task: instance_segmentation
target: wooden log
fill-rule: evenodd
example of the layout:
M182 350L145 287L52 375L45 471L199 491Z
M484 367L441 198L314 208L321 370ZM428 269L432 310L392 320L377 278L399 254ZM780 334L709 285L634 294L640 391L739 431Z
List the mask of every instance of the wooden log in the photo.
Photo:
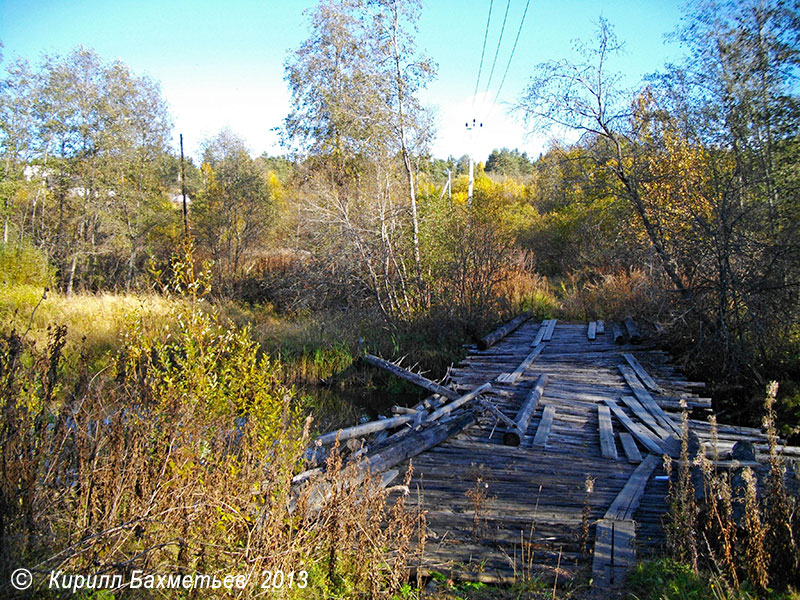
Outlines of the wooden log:
M642 366L633 354L627 353L623 353L622 355L632 368L639 378L649 390L660 394L663 390L647 372Z
M535 411L547 383L548 378L548 374L541 374L533 388L529 394L518 412L514 421L515 426L507 431L502 438L505 445L514 446L519 446L524 435L528 428L531 418Z
M516 427L516 423L496 407L489 401L479 397L474 400L486 411L494 415L498 420L503 422L507 427L514 428Z
M398 366L390 362L370 354L366 354L363 359L370 364L388 371L394 375L439 395L452 399L457 399L460 395L456 390L443 386L420 375Z
M608 406L598 404L598 418L601 453L603 457L618 460L618 455L614 438L613 427L611 421L610 410Z
M470 411L464 411L445 422L433 424L408 435L401 441L366 457L369 469L373 473L387 470L441 443L447 439L461 432L476 422L476 416Z
M432 413L427 417L427 421L434 421L448 414L464 405L474 399L481 394L491 390L491 383L487 382L482 385L474 389L470 392L441 407Z
M642 336L635 323L631 317L626 317L623 322L629 338L632 344L636 344L642 341Z
M413 421L413 417L404 415L385 419L380 419L359 425L330 432L323 435L316 439L315 444L320 445L329 444L334 442L338 438L340 442L354 438L361 437L376 432L394 428Z
M486 350L519 327L531 317L531 313L529 311L518 316L499 328L487 335L478 342L478 347L482 350Z
M615 344L622 344L625 340L625 336L621 327L616 323L612 323L612 333L614 340Z
M619 436L623 447L624 452L629 463L637 464L642 462L642 457L631 434L627 432L620 432Z
M532 444L538 446L545 447L556 412L554 405L547 405L544 410L542 417Z
M587 336L588 340L593 341L596 339L597 329L597 321L591 321L588 326L587 332Z
M604 330L605 325L603 320L598 320L597 322L596 329L596 333L599 335L604 333L605 329Z
M517 380L524 372L536 359L546 346L546 342L536 346L532 352L524 359L514 372L510 373L504 373L497 377L497 381L501 383L516 383Z

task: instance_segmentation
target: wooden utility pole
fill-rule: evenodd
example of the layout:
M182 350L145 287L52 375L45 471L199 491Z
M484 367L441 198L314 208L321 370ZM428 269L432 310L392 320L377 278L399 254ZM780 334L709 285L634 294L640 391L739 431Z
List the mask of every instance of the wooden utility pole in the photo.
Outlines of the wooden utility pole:
M185 176L183 138L182 134L180 134L180 143L181 165L181 187L183 206L184 236L186 239L189 235L188 230L188 217L187 200L185 186Z

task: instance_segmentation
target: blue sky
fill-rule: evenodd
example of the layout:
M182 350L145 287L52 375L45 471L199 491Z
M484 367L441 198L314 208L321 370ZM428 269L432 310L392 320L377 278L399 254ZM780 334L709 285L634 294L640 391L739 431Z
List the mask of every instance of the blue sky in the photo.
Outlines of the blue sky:
M19 56L36 62L43 53L66 53L79 44L94 48L105 60L122 59L136 74L146 74L160 82L174 120L176 147L178 134L183 132L188 154L196 154L202 140L227 126L245 139L253 153L281 154L273 128L279 126L290 108L283 68L287 53L298 46L309 34L304 10L317 4L311 0L230 0L224 3L210 0L0 0L0 38L4 45L4 62ZM531 0L514 57L497 106L492 107L527 0L494 0L478 98L473 100L490 0L423 0L418 43L438 64L438 78L423 95L425 103L437 108L438 137L433 149L436 157L460 156L471 150L478 160L484 160L492 148L507 146L538 154L546 140L524 134L522 126L506 115L507 105L520 95L535 63L569 56L572 39L590 37L600 15L610 21L627 51L613 66L626 75L626 84L632 86L679 54L677 49L664 43L664 35L678 26L681 12L677 0L562 0L558 2ZM488 95L484 93L507 5L508 17ZM484 122L484 127L470 139L463 124L474 117Z

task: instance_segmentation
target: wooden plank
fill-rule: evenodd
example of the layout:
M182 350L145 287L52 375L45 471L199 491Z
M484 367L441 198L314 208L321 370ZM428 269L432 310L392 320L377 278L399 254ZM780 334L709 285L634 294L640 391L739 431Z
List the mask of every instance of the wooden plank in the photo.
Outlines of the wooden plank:
M616 447L610 413L608 406L598 404L598 417L601 452L603 457L618 460L618 455Z
M671 431L668 431L659 425L654 416L649 412L637 401L635 397L626 395L623 395L619 397L626 406L631 409L635 416L651 429L656 435L662 439L666 439L671 435Z
M552 339L555 327L556 327L557 319L551 319L548 324L547 329L543 337L543 341L548 342Z
M478 342L478 346L482 351L487 349L514 331L531 317L531 312L526 312L513 319L504 325L487 335Z
M635 532L636 524L631 520L622 520L600 519L596 524L591 583L595 596L607 597L609 589L623 586L627 571L636 564L636 537Z
M626 520L632 518L635 511L638 506L648 481L656 468L662 461L661 457L651 454L636 468L604 516L605 519Z
M622 355L633 369L636 374L648 389L654 392L661 393L663 390L646 371L633 354L627 353L623 353Z
M625 340L625 336L623 332L621 327L616 323L612 323L612 333L614 340L615 344L622 344Z
M543 320L538 329L537 334L534 340L531 344L532 347L538 346L542 341L547 328L547 324L549 323L549 320Z
M597 329L597 321L591 321L588 326L587 332L587 336L588 340L593 341L596 339Z
M515 427L508 430L503 437L503 441L505 445L514 446L520 445L521 441L527 430L531 418L535 411L548 379L548 374L541 374L536 383L518 412L515 421Z
M539 344L534 349L520 364L514 372L510 373L504 373L497 377L497 381L503 383L516 383L517 380L524 372L536 359L548 344Z
M603 320L598 320L597 322L596 329L596 333L599 335L604 333L605 329L605 324Z
M663 427L674 432L679 436L681 435L680 427L665 413L637 378L635 372L627 365L618 365L618 368L636 397L642 404L655 418Z
M673 456L662 443L661 441L643 427L633 422L617 404L614 400L608 399L604 399L605 402L623 426L646 448L650 451L658 455L669 454L677 459L677 455Z
M627 432L620 432L619 436L627 459L629 463L636 464L641 463L643 459L641 454L631 434Z
M533 445L542 447L546 446L548 436L549 436L551 426L555 416L556 410L554 406L549 405L544 408L543 414L533 441Z
M640 343L642 339L642 336L635 323L631 317L626 317L623 322L624 326L626 330L631 343L636 344Z

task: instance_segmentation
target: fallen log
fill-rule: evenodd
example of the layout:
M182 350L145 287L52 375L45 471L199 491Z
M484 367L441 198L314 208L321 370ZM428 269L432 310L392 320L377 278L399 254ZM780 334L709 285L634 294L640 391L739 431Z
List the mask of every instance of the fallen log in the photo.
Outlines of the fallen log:
M621 327L616 323L612 323L612 333L615 344L620 344L624 343L625 337Z
M508 335L529 319L530 319L531 315L529 311L518 316L499 328L487 335L478 342L478 348L484 351Z
M642 341L642 336L635 323L631 317L626 317L624 320L624 325L631 343L636 344Z
M514 446L519 446L526 431L547 383L548 375L542 373L520 409L515 419L515 427L506 431L503 437L503 441L505 445Z
M364 436L376 432L394 428L413 421L415 417L409 416L400 416L372 421L359 425L331 432L323 435L316 439L316 445L322 445L332 443L338 438L340 442L350 439Z
M490 390L491 388L491 383L487 382L464 395L443 406L427 416L427 421L434 421L451 412L459 408L474 399L481 394Z
M370 364L388 371L394 375L430 391L435 394L441 395L451 399L457 399L460 395L457 391L439 384L424 377L378 357L365 353L364 360Z

